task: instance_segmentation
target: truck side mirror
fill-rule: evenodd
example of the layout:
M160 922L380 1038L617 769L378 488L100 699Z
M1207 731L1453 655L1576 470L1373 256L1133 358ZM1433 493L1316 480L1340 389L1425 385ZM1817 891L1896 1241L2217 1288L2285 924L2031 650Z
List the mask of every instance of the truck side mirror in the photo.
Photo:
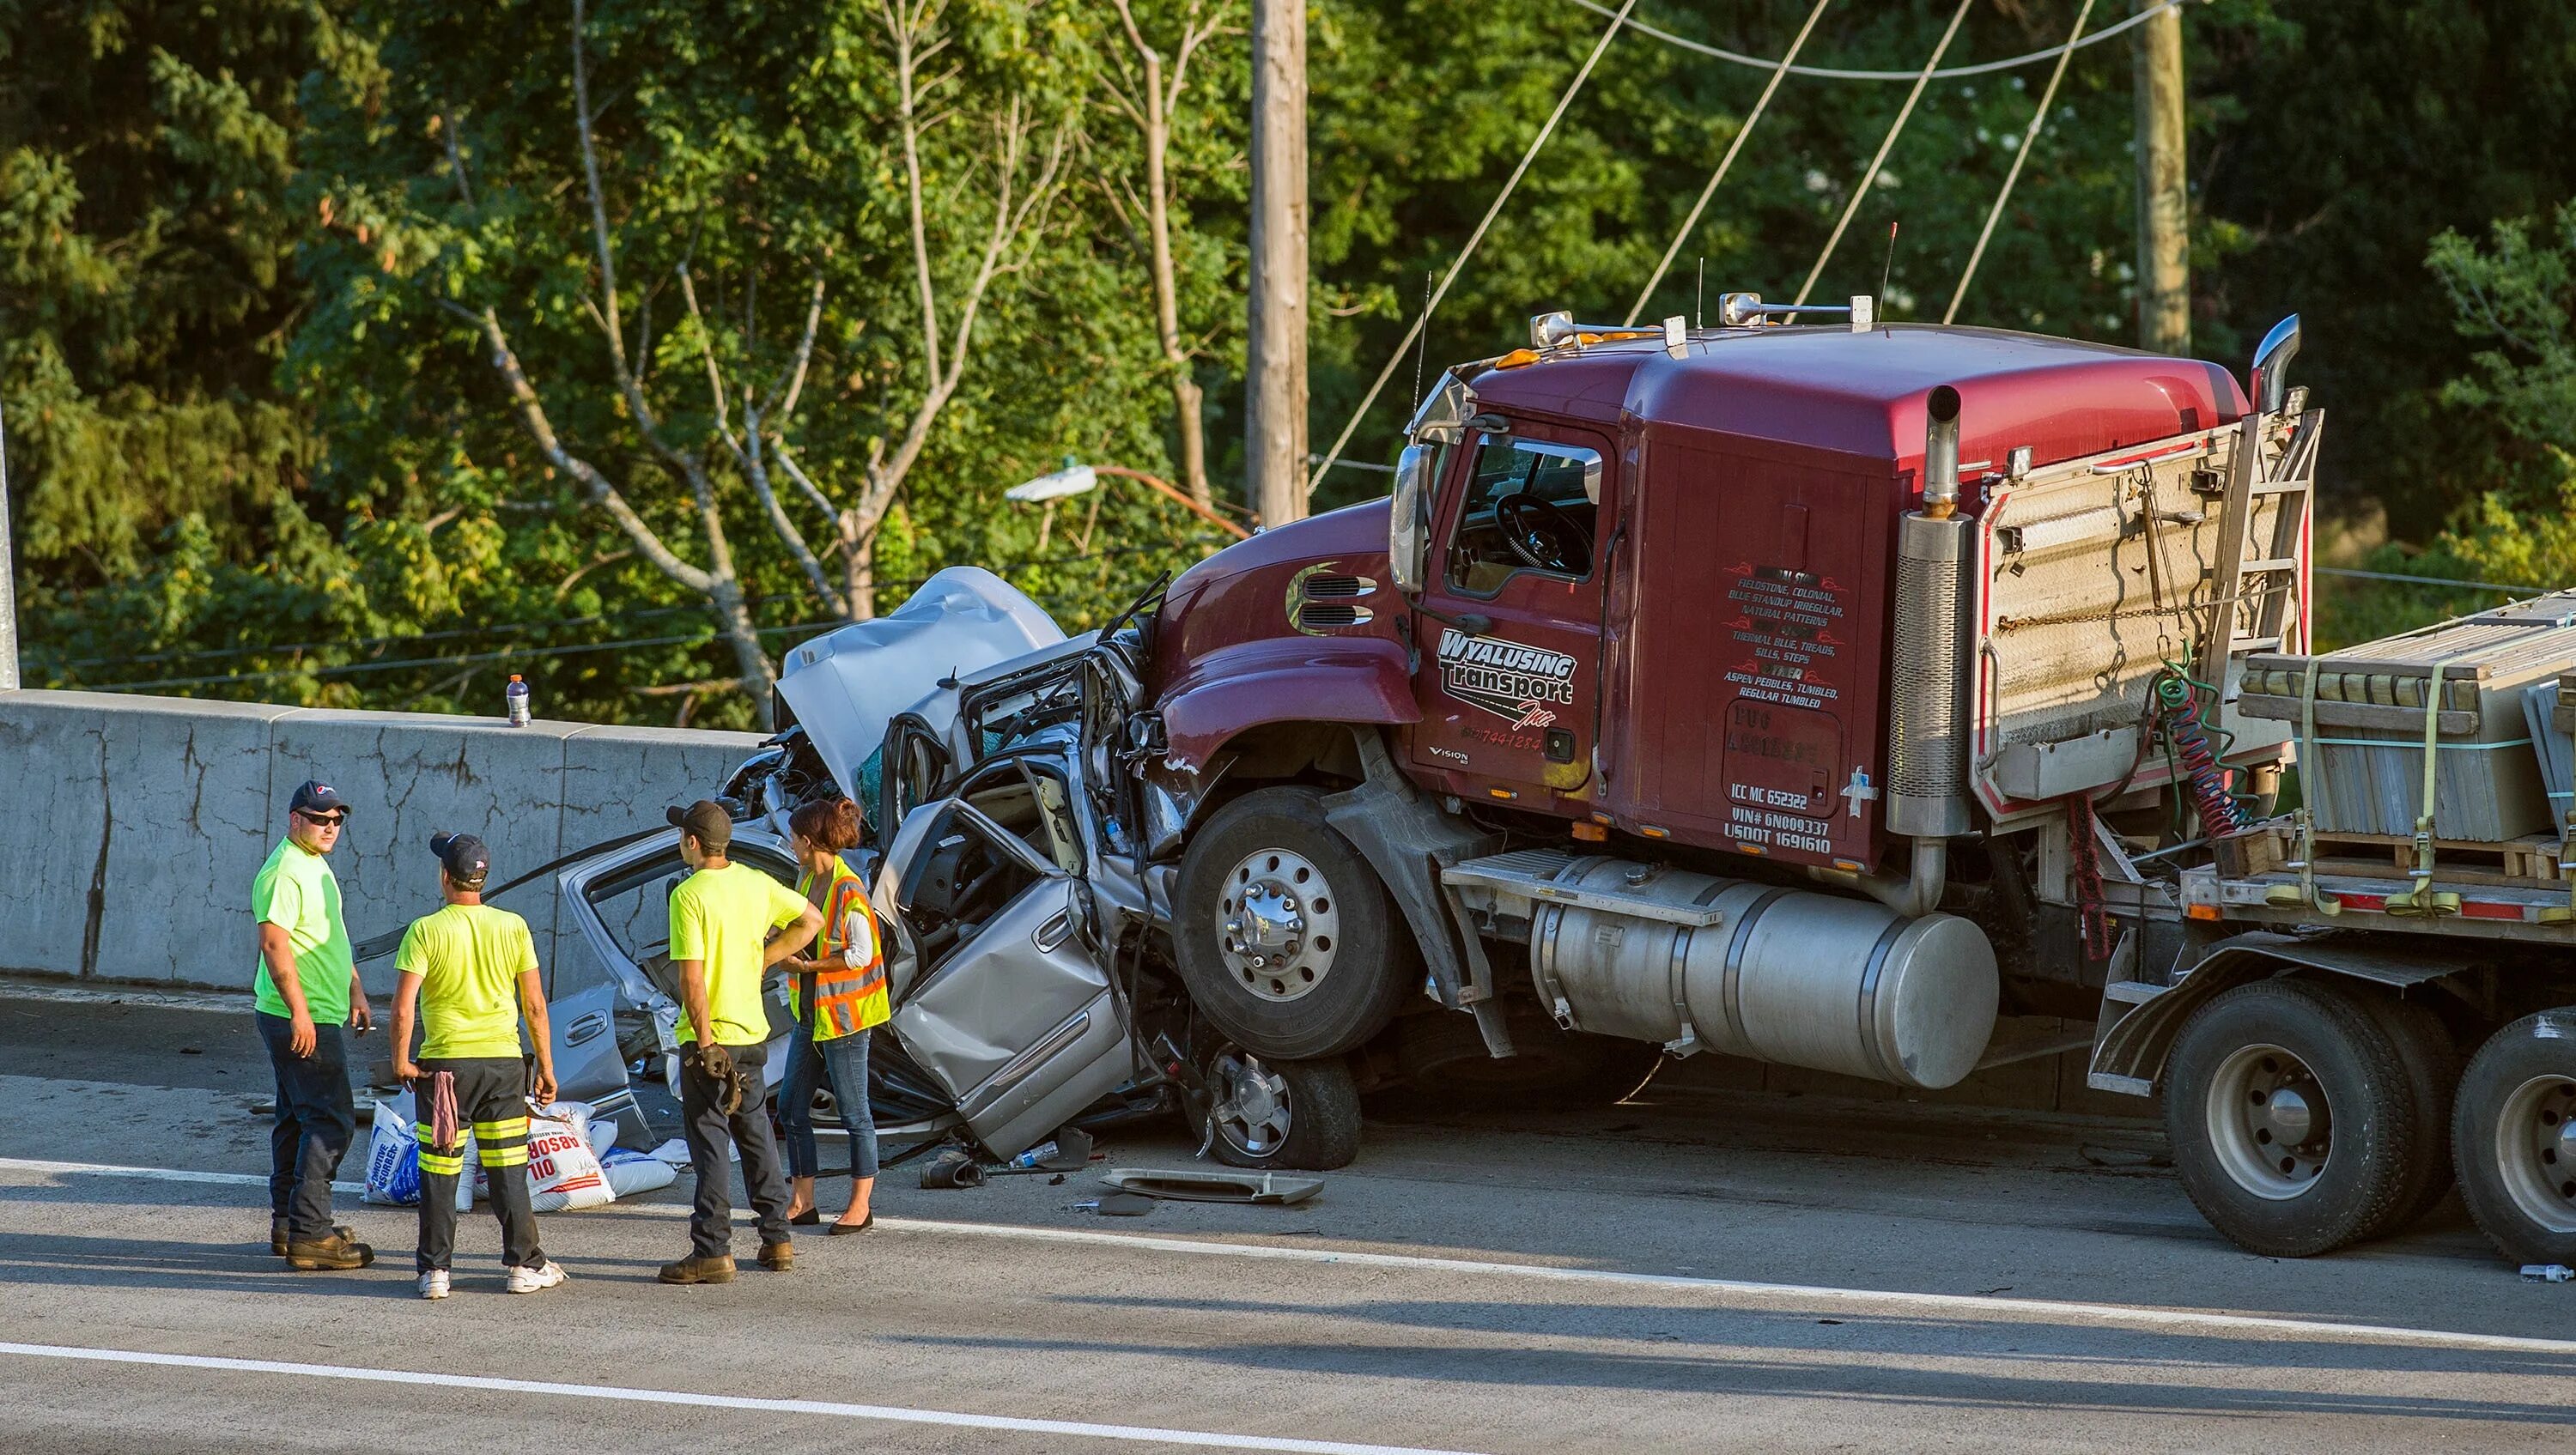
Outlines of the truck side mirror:
M1389 531L1391 574L1398 589L1409 598L1419 596L1426 581L1432 479L1439 450L1432 445L1409 444L1400 455L1391 502Z

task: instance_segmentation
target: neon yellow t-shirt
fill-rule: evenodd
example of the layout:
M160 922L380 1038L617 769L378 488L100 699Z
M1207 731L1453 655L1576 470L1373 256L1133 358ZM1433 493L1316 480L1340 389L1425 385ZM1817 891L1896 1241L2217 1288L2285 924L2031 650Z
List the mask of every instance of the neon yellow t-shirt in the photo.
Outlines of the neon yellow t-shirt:
M294 954L296 975L311 1019L316 1026L343 1025L349 1017L353 948L343 921L340 889L324 856L298 847L292 840L282 840L257 873L251 893L256 923L275 924L287 930ZM291 1017L291 1011L272 979L264 955L258 959L254 980L256 1009L281 1018Z
M516 914L488 906L451 904L409 925L396 956L397 971L422 977L420 1001L424 1032L423 1058L518 1058L521 1054L516 983L518 975L539 967L526 921Z
M768 1040L769 1024L761 993L768 931L795 922L808 907L805 898L757 869L731 862L722 870L698 870L671 894L669 956L672 961L704 961L713 1039L720 1045L758 1045ZM699 1030L685 1015L678 1031L684 1045L698 1040Z

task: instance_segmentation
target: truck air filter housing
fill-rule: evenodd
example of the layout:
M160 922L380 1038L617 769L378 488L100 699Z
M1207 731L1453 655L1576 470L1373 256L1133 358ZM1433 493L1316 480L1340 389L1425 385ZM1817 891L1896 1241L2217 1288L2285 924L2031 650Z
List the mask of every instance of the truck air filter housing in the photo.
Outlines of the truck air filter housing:
M1972 519L1957 516L1941 519L1914 512L1900 521L1891 674L1890 757L1887 779L1886 828L1907 836L1949 837L1970 832L1975 826L1968 794L1967 690L1972 663L1967 647L1969 610L1973 599Z

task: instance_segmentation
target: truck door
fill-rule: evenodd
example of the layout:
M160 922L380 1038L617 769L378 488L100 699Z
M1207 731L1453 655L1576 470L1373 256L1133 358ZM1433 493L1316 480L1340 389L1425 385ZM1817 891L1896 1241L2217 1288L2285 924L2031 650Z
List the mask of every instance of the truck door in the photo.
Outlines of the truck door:
M1601 524L1615 519L1614 447L1605 435L1533 421L1514 421L1507 432L1471 432L1433 523L1432 569L1414 623L1422 663L1414 681L1422 719L1412 731L1411 758L1416 767L1446 779L1451 791L1482 799L1519 799L1541 808L1560 796L1587 794L1596 734L1601 605Z

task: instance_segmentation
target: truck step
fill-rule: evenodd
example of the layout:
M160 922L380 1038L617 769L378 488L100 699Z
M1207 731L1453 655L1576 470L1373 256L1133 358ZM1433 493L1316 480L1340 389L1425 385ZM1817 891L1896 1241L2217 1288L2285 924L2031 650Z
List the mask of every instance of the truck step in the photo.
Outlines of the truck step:
M1562 881L1576 878L1581 868L1599 858L1550 849L1528 849L1466 861L1442 870L1443 883L1451 887L1479 887L1540 902L1586 908L1689 927L1704 927L1721 922L1721 913L1712 907L1674 904L1596 884L1580 887Z

